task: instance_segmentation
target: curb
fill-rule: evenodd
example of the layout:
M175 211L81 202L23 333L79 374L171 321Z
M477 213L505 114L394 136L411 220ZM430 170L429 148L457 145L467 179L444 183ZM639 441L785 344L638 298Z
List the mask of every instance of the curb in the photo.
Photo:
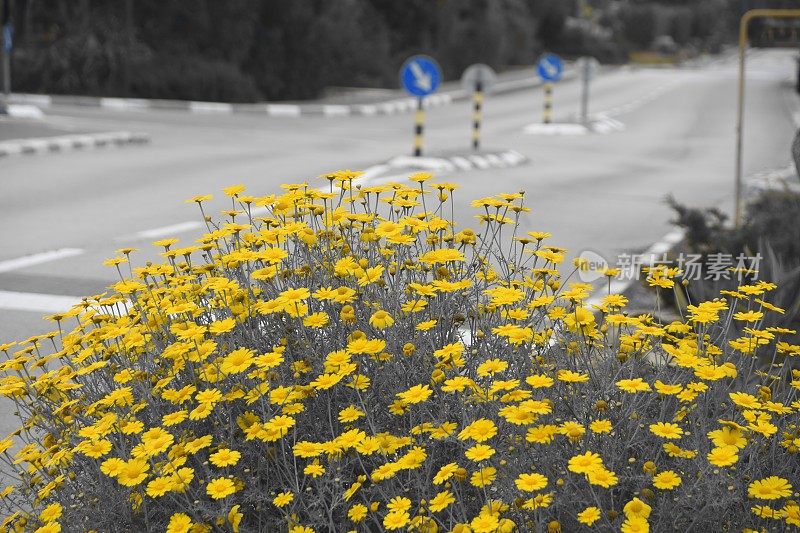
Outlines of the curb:
M91 149L109 146L120 146L132 144L141 144L148 143L150 139L149 135L144 133L122 131L92 134L82 134L24 139L0 142L0 157L15 155L26 155Z
M96 107L118 111L155 110L175 110L201 114L259 114L278 117L321 116L329 117L391 115L416 111L417 101L414 97L398 98L371 104L336 105L332 104L267 104L263 103L239 104L216 102L169 100L129 98L75 96L13 93L9 100L18 104L34 105L43 108L49 108L55 105L62 105ZM449 105L454 102L471 98L472 94L457 88L424 98L424 108L431 108ZM543 82L532 75L529 78L499 82L493 87L492 94L501 94L542 86ZM570 67L563 73L562 80L569 80L577 77L577 70Z

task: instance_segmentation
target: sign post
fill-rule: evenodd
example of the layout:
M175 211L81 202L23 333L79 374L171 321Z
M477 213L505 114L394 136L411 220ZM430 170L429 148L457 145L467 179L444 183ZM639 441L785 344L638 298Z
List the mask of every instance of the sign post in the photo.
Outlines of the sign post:
M745 58L748 41L748 27L751 20L755 18L800 18L800 9L753 9L745 13L741 18L739 30L739 73L738 86L737 109L736 143L734 217L734 227L739 228L742 221L742 165L744 114L745 80Z
M2 10L0 13L0 24L2 32L2 50L0 53L0 61L2 64L2 74L3 82L2 91L3 97L0 101L0 113L7 113L9 104L11 87L10 78L10 57L13 44L13 27L11 21L11 0L0 0L2 3Z
M579 67L582 74L582 92L580 114L581 122L585 127L588 123L589 91L591 81L596 75L600 63L594 57L584 57L579 60Z
M466 93L468 90L473 92L472 140L472 147L475 151L479 150L484 95L490 92L496 80L496 75L493 69L487 65L483 64L473 64L464 71L461 79L462 87Z
M552 54L545 54L539 61L537 65L537 71L539 75L544 82L544 102L543 123L548 124L552 122L552 101L553 83L560 80L563 72L563 63L558 55Z
M417 108L415 114L413 155L417 157L422 156L425 113L424 108L424 97L433 93L437 90L442 78L441 70L435 60L425 55L415 55L405 61L400 70L400 83L407 92L417 98Z

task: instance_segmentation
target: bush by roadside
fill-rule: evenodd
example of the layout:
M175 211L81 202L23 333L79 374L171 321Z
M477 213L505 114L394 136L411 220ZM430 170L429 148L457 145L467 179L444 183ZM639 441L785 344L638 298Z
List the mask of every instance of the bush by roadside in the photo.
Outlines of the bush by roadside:
M288 184L283 193L249 197L242 186L226 187L227 205L219 222L209 215L210 195L193 197L209 227L197 243L179 247L176 238L157 241L165 263L132 266L135 249L125 248L104 263L121 275L111 293L92 297L67 312L48 317L57 325L53 332L0 346L9 357L1 366L0 393L15 402L23 426L0 443L0 459L18 482L0 491L6 530L47 532L97 530L190 532L288 530L292 532L405 530L470 532L573 531L586 526L628 532L800 527L800 507L792 497L798 486L800 372L779 363L800 355L800 346L783 341L783 331L762 329L762 317L777 312L769 302L776 287L763 281L738 287L739 292L692 306L686 319L662 325L648 315L627 316L625 296L606 294L597 310L586 307L592 285L571 281L582 262L569 269L564 249L547 244L549 233L520 231L519 216L527 211L524 192L474 199L481 231L454 226L455 183L432 183L430 174L414 174L411 183L356 187L358 173L343 171L323 176L324 189ZM730 336L732 321L749 323L750 332ZM762 352L775 362L764 371L753 365ZM675 283L666 272L661 284Z

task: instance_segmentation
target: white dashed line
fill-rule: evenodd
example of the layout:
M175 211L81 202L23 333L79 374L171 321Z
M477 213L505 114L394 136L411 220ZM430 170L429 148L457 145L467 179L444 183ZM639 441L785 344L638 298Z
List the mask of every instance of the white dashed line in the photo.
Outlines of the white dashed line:
M53 295L33 293L5 291L0 290L0 309L6 310L27 311L45 313L54 313L66 311L76 304L82 301L82 298L71 296Z
M178 233L183 233L203 227L202 223L198 221L189 221L180 223L141 231L132 235L132 238L139 239L147 239L171 236Z
M59 249L25 256L0 262L0 273L20 269L39 264L84 254L84 250L76 248L62 248Z

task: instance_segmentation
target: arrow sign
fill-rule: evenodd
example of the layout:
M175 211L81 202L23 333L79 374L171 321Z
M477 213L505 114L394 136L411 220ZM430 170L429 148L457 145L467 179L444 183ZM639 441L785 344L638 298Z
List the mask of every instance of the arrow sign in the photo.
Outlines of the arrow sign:
M406 91L412 95L418 97L424 97L436 91L441 81L441 70L435 60L425 55L416 55L406 60L400 71L400 80L401 84Z
M537 65L537 71L542 80L549 82L559 81L563 71L563 63L559 56L552 54L545 54L539 61Z
M417 88L427 93L431 91L432 81L432 76L424 71L418 62L412 61L409 66L414 77L414 83Z

